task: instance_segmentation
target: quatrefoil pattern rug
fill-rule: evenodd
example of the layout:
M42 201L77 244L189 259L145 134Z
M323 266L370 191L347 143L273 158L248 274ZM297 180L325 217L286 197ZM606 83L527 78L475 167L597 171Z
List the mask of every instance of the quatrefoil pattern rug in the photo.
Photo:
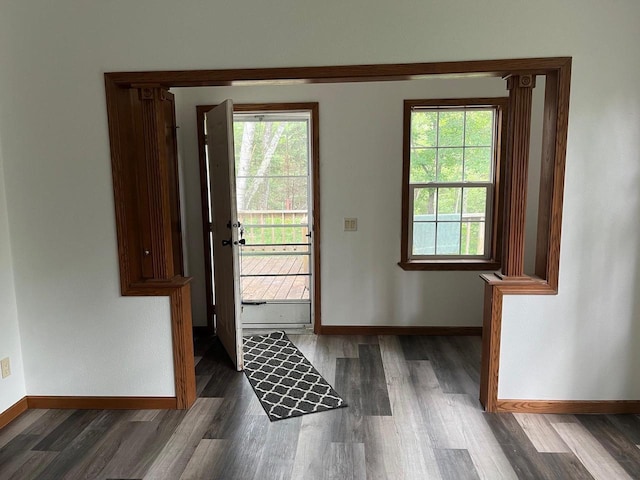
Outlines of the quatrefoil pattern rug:
M287 337L284 332L275 332L270 334L253 336L244 339L244 371L270 420L272 421L347 406L343 400Z

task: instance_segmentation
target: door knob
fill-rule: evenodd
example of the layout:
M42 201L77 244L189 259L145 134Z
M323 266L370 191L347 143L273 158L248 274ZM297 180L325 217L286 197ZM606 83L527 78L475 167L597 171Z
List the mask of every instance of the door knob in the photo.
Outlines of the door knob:
M227 246L231 245L232 242L230 238L229 240L222 240L222 246Z

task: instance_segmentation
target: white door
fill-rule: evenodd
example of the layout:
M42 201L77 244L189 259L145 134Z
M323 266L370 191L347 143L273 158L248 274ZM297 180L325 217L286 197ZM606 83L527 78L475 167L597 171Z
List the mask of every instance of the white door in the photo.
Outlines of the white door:
M214 279L216 291L216 333L237 369L241 371L243 367L242 348L241 304L239 274L239 227L236 204L235 169L233 127L233 102L227 99L225 102L207 112L205 117L207 136L207 153L209 164L210 207L212 214L212 246L215 258Z

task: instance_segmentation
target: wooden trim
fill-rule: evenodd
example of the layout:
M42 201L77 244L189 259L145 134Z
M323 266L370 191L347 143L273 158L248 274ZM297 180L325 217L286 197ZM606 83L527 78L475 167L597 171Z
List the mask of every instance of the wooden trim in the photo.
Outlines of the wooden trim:
M196 398L195 383L195 372L193 348L193 335L190 286L191 277L181 277L177 276L170 281L144 282L134 283L126 292L126 296L169 296L170 302L174 371L174 378L176 401L174 408L187 409L194 403Z
M312 147L311 170L311 178L313 197L312 213L313 221L312 225L314 254L313 262L314 286L314 333L318 333L321 325L321 257L320 241L321 237L320 204L320 164L319 141L319 102L296 102L292 103L252 103L234 104L234 111L240 112L267 111L311 111L311 143ZM211 258L211 248L209 234L209 217L208 190L209 186L206 177L206 160L204 128L204 114L217 105L196 105L196 119L198 139L200 178L202 222L204 235L205 274L208 324L213 321L214 308L213 299L212 270L209 258Z
M503 297L507 295L548 295L557 293L548 283L543 280L526 276L516 279L504 279L494 274L487 274L480 277L486 282L484 295L483 320L483 333L480 390L480 401L487 412L496 412L498 407L498 389Z
M211 261L211 254L212 250L211 239L211 225L209 221L209 206L208 195L209 183L207 178L204 123L205 117L205 112L211 109L206 106L196 106L196 121L198 148L200 179L201 215L203 238L203 245L205 257L204 265L205 271L205 288L207 321L207 325L211 330L215 332L215 327L214 320L215 310L213 292L213 273Z
M131 282L140 280L140 249L134 248L141 240L135 238L139 228L126 206L136 199L136 192L129 189L131 170L130 164L135 162L141 127L131 118L139 106L132 101L127 89L133 84L143 83L166 87L245 85L249 84L296 83L365 82L416 79L436 75L475 76L480 75L505 77L519 75L545 75L553 85L546 92L544 133L542 150L544 154L541 191L542 218L539 222L535 273L539 279L524 276L501 279L492 275L484 279L503 294L556 294L558 287L560 241L571 69L571 57L520 59L403 64L247 69L183 71L127 72L105 73L105 81L111 150L121 287L123 295L148 295L161 294L157 288L131 288ZM499 326L491 325L492 335L499 337ZM500 175L502 188L508 185L503 171ZM497 320L498 316L490 312L489 318ZM510 247L506 244L502 244L502 250ZM502 215L502 208L498 208L498 215ZM492 308L491 302L485 309ZM493 397L494 406L498 400ZM494 354L499 354L499 346Z
M398 262L398 264L403 270L410 271L447 271L451 270L460 271L492 271L500 269L500 263L494 261L469 259L471 260L450 261L452 260L444 261L428 261L430 260L422 261Z
M10 407L0 414L0 430L18 417L28 409L28 402L27 397L23 397Z
M600 400L590 401L568 400L517 400L501 399L496 402L496 412L529 413L566 414L640 414L640 400Z
M499 270L501 266L502 244L502 220L503 216L502 207L504 203L504 175L506 159L506 150L502 141L505 136L506 119L509 108L509 97L476 97L478 98L438 99L412 99L404 100L403 121L403 156L402 179L401 246L401 261L397 264L404 270L483 270L487 271ZM412 109L419 106L432 107L459 107L484 106L496 108L496 133L494 154L494 195L492 209L491 239L489 258L479 260L475 259L443 260L434 259L414 260L409 260L409 220L411 215L409 211L410 199L410 170L411 152L410 143Z
M322 326L321 309L321 220L321 204L320 199L321 195L320 182L320 161L319 104L316 102L310 104L312 115L312 180L311 178L312 186L313 229L314 273L314 333L318 333Z
M539 277L545 279L554 290L558 290L560 244L562 220L564 182L566 158L566 150L570 88L571 61L568 61L565 65L556 71L549 72L546 76L543 130L543 140L537 236L535 268L535 274Z
M486 411L493 412L496 407L495 402L497 398L498 390L499 363L501 332L502 308L502 300L503 296L499 289L490 284L486 284L484 296L482 349L481 364L480 396L479 398Z
M131 257L129 236L135 233L129 231L127 221L129 217L127 207L131 203L127 196L128 190L126 186L127 179L131 176L126 166L128 162L125 158L132 146L125 138L127 131L131 132L134 128L131 121L132 113L132 106L130 102L130 92L126 89L119 87L110 76L105 75L105 85L109 134L111 154L112 177L113 183L118 252L121 292L125 294L134 275L131 271L132 267L139 264ZM122 112L128 108L129 112Z
M318 333L324 335L405 335L450 336L478 336L482 335L482 327L446 326L342 326L322 325Z
M186 284L181 288L173 290L170 295L172 327L174 374L176 405L178 409L187 409L196 401L196 387L193 340L190 285Z
M27 396L28 409L130 409L134 410L155 409L176 409L177 402L175 397L110 397L88 396Z
M480 75L504 77L509 74L521 73L532 74L544 74L550 70L557 70L570 61L570 57L551 57L547 58L532 58L468 61L392 64L268 68L206 70L190 70L127 72L115 72L107 73L112 82L125 86L138 83L147 84L158 84L169 87L222 86L269 83L275 80L311 83L331 83L385 81L417 79L434 75Z

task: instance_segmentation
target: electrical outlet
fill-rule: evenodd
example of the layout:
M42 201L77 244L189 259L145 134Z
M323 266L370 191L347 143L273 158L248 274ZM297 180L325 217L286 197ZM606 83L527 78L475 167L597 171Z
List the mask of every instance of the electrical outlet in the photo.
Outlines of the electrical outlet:
M344 218L344 231L357 231L357 218Z
M11 375L10 362L10 361L9 357L2 359L0 362L1 375L3 379Z

